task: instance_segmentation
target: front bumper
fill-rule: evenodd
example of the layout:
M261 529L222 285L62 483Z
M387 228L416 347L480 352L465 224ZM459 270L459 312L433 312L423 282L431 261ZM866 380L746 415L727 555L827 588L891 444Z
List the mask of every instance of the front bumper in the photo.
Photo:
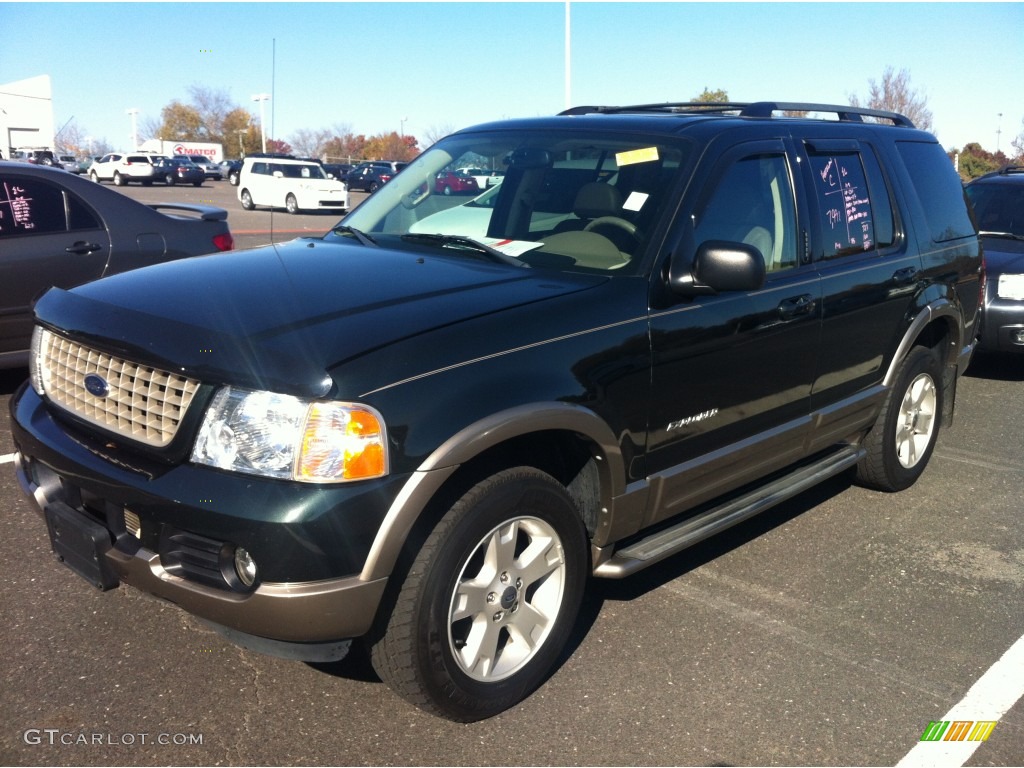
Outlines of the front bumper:
M986 305L983 313L979 347L985 351L1024 354L1024 302L992 297Z
M238 633L291 644L321 644L365 635L373 622L387 579L363 580L359 575L374 536L403 478L389 478L361 489L325 488L235 476L189 465L163 468L163 474L142 474L126 463L118 466L74 429L58 422L30 388L24 388L11 400L12 430L17 450L14 468L20 485L47 521L55 551L72 568L104 589L124 583L176 604L195 616ZM265 573L252 590L195 578L187 553L170 566L166 554L175 533L229 547L242 546L251 553ZM187 492L207 496L215 505L190 504L182 497ZM130 514L142 520L138 531L125 522Z

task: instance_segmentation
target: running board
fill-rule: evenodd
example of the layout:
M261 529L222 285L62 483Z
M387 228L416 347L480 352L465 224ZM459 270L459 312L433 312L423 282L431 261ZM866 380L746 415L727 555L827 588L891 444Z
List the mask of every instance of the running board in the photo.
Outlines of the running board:
M790 498L855 465L866 453L860 446L847 446L811 464L802 466L794 471L748 493L631 544L617 551L607 560L594 569L594 576L606 578L623 578L663 560L699 542Z

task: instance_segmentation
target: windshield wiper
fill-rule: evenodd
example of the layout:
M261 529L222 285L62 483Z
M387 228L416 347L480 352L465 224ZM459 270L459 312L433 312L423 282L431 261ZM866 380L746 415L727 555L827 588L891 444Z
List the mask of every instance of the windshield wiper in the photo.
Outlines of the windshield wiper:
M1024 240L1024 235L1021 235L1008 232L986 231L979 231L979 235L1017 240Z
M330 231L342 236L348 234L355 238L359 243L365 246L376 247L380 246L372 237L353 227L346 225L337 225Z
M423 233L409 233L401 236L402 241L413 242L422 242L444 247L455 247L468 249L484 255L497 262L521 267L529 267L526 263L495 248L469 237L460 235L431 234Z

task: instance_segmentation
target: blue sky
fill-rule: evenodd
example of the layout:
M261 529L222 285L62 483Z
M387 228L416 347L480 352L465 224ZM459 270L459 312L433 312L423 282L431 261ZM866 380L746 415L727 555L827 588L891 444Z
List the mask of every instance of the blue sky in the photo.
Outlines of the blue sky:
M267 127L285 141L295 130L343 126L365 135L400 130L418 137L506 116L549 114L565 108L565 2L454 2L0 3L0 83L42 75L51 75L56 129L72 118L82 131L123 149L131 142L130 108L139 108L139 124L159 118L161 108L174 99L187 101L190 84L226 91L240 105L259 115L252 94L274 91L274 100L267 105ZM1010 148L1010 141L1024 131L1020 85L1024 64L1024 3L781 3L572 2L571 7L571 101L575 104L621 104L688 100L706 87L726 90L733 101L775 100L847 103L851 93L866 99L869 79L880 80L887 66L910 71L911 86L927 98L937 136L946 148L976 141L989 150Z

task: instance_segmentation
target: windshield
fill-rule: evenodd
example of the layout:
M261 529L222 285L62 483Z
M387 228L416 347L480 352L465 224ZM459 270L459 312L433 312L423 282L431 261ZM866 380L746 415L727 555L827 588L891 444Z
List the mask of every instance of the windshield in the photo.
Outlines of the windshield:
M981 183L966 186L966 193L973 206L979 231L983 234L992 233L1024 237L1024 184L994 183Z
M332 236L351 236L352 228L389 247L444 248L469 256L473 243L514 258L526 266L635 274L639 271L651 236L663 216L673 186L688 151L688 144L601 133L576 130L569 132L515 130L454 135L437 143L344 219L344 226Z

